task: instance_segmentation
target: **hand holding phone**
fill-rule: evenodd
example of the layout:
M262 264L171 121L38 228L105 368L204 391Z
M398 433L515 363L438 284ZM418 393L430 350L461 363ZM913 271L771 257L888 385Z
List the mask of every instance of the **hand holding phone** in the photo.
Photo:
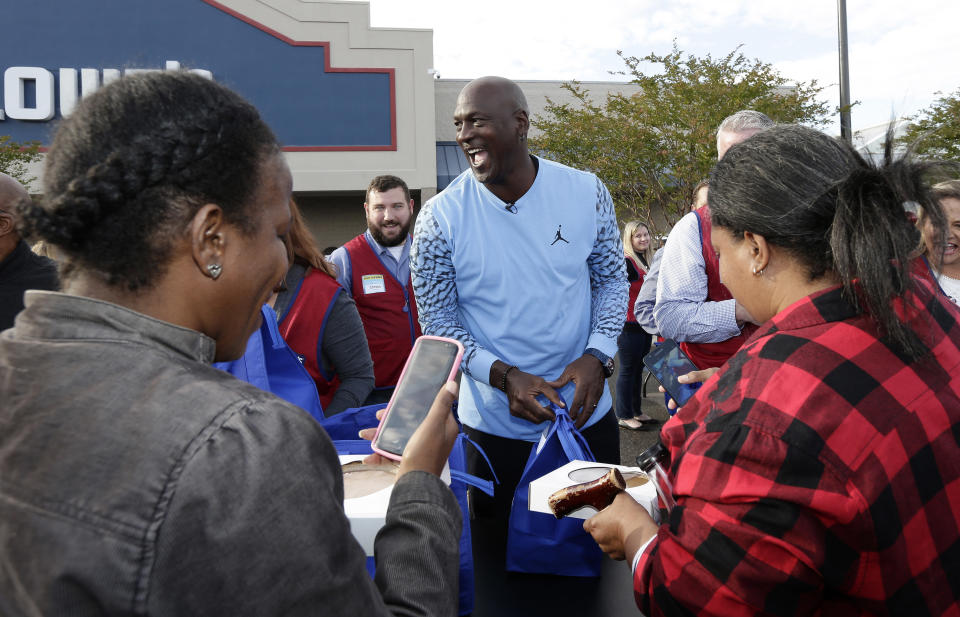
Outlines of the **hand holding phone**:
M677 380L683 384L696 384L695 388L707 380L720 370L719 367L712 367L705 369L696 371L680 375ZM675 400L669 398L667 404L669 414L674 415L679 407ZM665 389L661 386L659 390L665 393Z
M404 449L398 472L398 478L409 471L425 471L441 477L460 429L452 410L452 404L457 400L458 390L457 382L449 381L441 388L427 416L411 437Z
M398 478L408 471L425 471L441 477L459 432L460 428L452 409L452 404L458 399L459 385L454 381L448 381L439 391L426 417L411 437L404 449L400 466L397 472ZM384 465L393 461L375 452L362 459L363 465ZM379 427L373 427L360 430L359 437L372 442ZM376 413L378 421L382 420L387 409L383 408Z
M701 385L700 383L682 383L678 380L679 376L699 370L682 351L675 341L667 339L650 351L643 359L644 364L679 407L683 406Z
M464 349L457 340L422 335L416 341L373 440L372 447L374 451L388 458L400 461L405 448L416 430L428 415L442 386L456 376Z

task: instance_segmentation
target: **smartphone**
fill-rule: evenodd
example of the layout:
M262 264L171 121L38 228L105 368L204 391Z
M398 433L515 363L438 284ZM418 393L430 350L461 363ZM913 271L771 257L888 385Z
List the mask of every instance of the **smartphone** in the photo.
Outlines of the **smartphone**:
M411 436L426 416L442 386L448 381L454 379L459 369L463 353L463 347L457 340L431 336L421 336L416 341L406 362L397 385L391 397L372 443L372 450L388 458L399 460Z
M665 389L667 393L677 403L678 407L682 407L701 385L700 383L690 384L682 384L677 380L678 376L694 371L699 370L683 352L675 341L667 339L653 348L643 359L644 364Z

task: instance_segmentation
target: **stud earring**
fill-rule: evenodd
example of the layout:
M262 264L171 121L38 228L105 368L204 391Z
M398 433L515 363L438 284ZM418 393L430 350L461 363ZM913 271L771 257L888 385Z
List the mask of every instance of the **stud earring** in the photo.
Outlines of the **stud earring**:
M222 271L222 266L219 264L207 264L207 270L211 278L215 280L221 275Z

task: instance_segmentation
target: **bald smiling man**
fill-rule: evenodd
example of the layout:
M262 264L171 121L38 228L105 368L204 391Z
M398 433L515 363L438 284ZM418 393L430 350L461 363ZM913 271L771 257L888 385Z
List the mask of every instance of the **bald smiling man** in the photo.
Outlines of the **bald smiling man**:
M18 204L30 198L24 187L7 174L0 173L0 331L13 327L15 316L24 308L24 292L29 289L52 290L60 289L56 265L51 259L37 255L31 251L30 247L19 235L16 228L16 212Z
M487 452L499 481L493 501L478 490L470 504L476 517L506 520L531 447L554 416L537 394L558 404L561 395L598 462L619 463L619 435L606 382L626 312L627 284L622 247L610 193L596 176L533 155L528 151L529 110L523 91L511 80L493 76L476 79L461 90L453 116L458 142L471 166L439 194L426 203L417 219L411 256L414 289L423 333L456 338L464 345L464 377L460 390L459 413L467 434ZM468 449L472 473L486 474L484 463Z

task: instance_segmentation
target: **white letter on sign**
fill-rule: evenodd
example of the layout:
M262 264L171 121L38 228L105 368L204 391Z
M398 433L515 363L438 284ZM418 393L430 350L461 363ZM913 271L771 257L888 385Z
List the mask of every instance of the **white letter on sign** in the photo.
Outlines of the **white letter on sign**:
M72 112L78 100L78 74L76 69L66 68L59 68L59 74L60 96L60 112L63 117L68 117Z
M93 68L83 68L80 70L81 80L81 98L89 95L96 91L99 87L99 83L100 79L98 70Z
M54 77L52 73L41 67L9 67L4 74L4 100L6 113L10 118L20 120L50 120L55 114L54 84ZM25 107L25 83L29 80L35 81L36 101L36 107L32 108Z

